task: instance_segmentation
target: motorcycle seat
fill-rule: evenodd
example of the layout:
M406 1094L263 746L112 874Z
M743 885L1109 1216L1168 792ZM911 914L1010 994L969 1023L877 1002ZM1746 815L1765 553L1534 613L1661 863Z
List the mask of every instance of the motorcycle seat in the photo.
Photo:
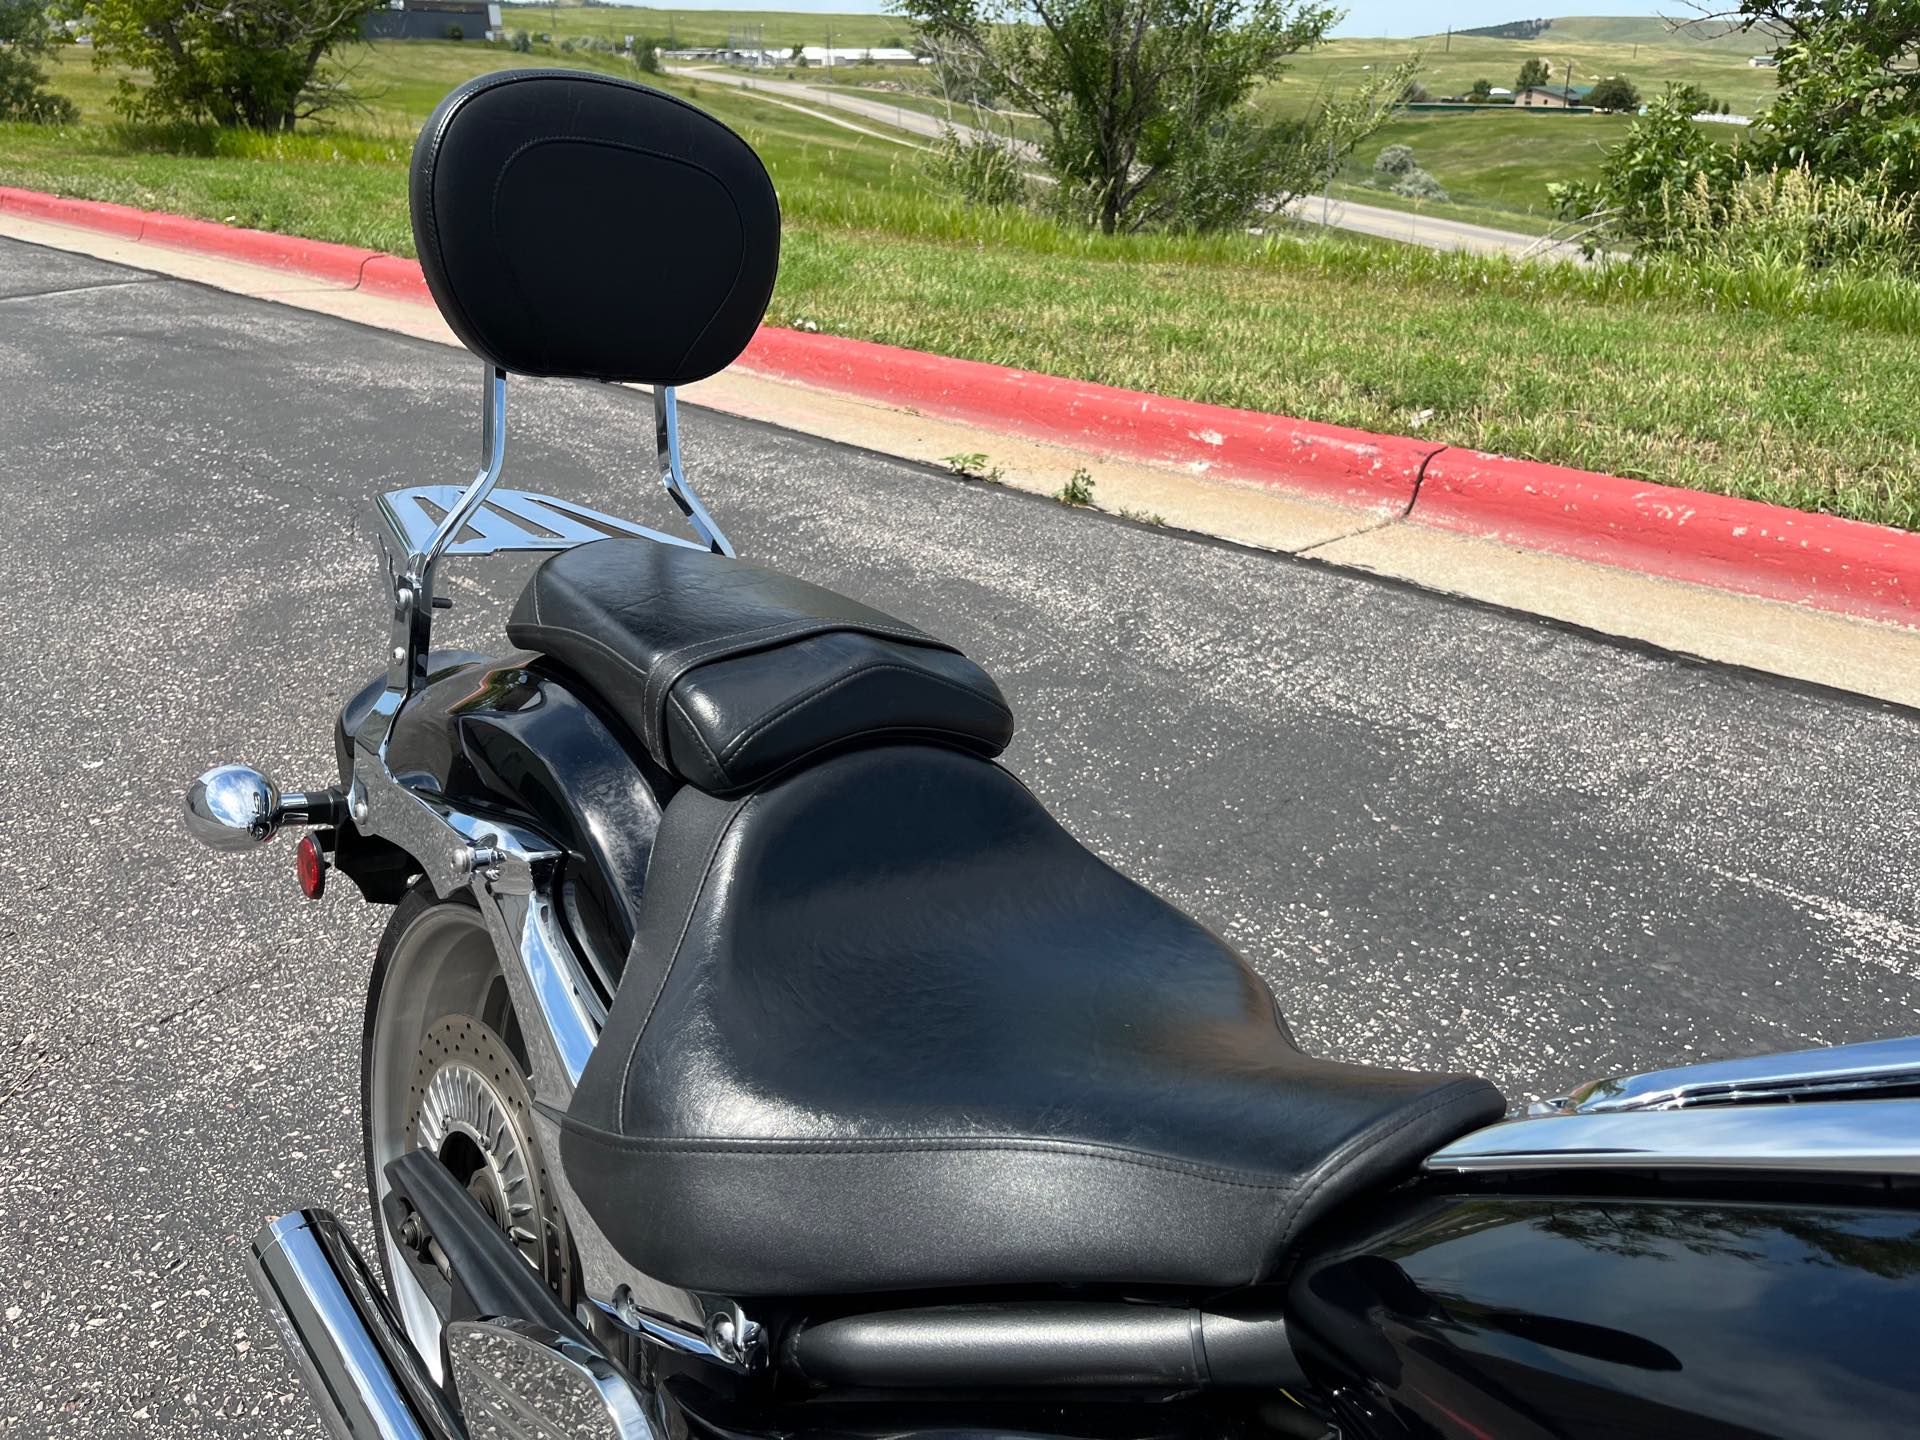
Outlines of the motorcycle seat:
M652 855L637 933L607 1025L560 1126L566 1177L611 1244L641 1272L697 1292L784 1297L971 1286L1098 1284L1216 1291L1273 1277L1302 1231L1361 1196L1411 1173L1430 1151L1500 1116L1503 1100L1485 1080L1317 1060L1299 1051L1268 987L1223 940L1089 853L1005 769L960 746L884 742L835 754L728 799L686 786L668 803Z
M641 539L608 538L561 552L534 572L510 616L506 633L515 644L545 653L621 717L659 765L680 780L716 795L736 795L848 745L908 739L945 743L989 758L1004 749L1012 734L1012 715L997 687L980 667L945 642L842 595L737 559Z

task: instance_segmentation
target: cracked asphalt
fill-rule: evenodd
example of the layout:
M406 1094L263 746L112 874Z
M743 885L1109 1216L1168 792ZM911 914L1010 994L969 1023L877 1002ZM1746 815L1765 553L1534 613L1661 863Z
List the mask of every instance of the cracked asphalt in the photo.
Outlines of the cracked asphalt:
M1389 583L1121 522L735 419L693 412L684 425L691 474L744 553L862 598L955 640L1000 677L1022 726L1007 760L1087 843L1231 938L1275 986L1304 1045L1340 1057L1484 1071L1518 1099L1603 1071L1920 1031L1920 910L1913 881L1920 729L1911 713L1633 648ZM191 847L176 817L185 782L214 761L245 760L297 787L331 780L330 717L383 654L364 508L375 491L471 474L479 366L446 348L11 241L0 241L0 493L7 671L0 782L0 1435L312 1436L316 1428L239 1268L245 1240L263 1219L300 1204L329 1205L362 1231L356 1059L366 974L384 916L342 887L316 907L298 898L288 842L236 859ZM510 400L509 479L663 523L667 507L647 486L648 400L620 388L526 382ZM494 647L524 564L454 562L445 641Z

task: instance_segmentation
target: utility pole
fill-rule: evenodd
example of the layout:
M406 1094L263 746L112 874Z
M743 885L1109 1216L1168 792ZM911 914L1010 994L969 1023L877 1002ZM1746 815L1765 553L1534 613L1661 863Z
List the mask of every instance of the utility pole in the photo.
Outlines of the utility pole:
M1570 107L1571 101L1570 91L1571 87L1571 58L1565 62L1563 89L1563 102Z
M831 27L829 23L826 30L826 47L825 64L830 72L834 62Z
M1443 53L1450 53L1451 32L1451 27L1449 26L1446 33L1446 38Z

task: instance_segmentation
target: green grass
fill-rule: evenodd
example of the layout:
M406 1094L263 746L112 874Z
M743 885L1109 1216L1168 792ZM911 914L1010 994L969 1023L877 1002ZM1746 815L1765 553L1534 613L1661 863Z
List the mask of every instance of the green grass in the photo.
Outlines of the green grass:
M863 47L911 44L915 27L896 16L869 14L829 14L744 10L675 10L622 5L585 6L573 5L550 6L503 5L502 22L508 27L565 37L596 36L619 42L628 34L654 37L663 43L670 37L682 47L723 45L733 36L752 33L769 46L827 45L830 32L833 46Z
M1920 528L1920 379L1910 361L1920 322L1920 286L1645 267L1532 266L1312 235L1106 238L1022 212L971 211L930 192L918 154L713 84L678 76L665 82L742 130L768 161L787 217L783 270L770 315L773 321L1202 400L1435 439ZM384 87L365 114L333 130L275 137L196 133L197 154L160 149L96 121L64 131L0 126L0 182L91 196L408 253L404 180L411 128L451 82L497 63L555 63L548 56L511 57L481 46L408 43L368 47L358 77ZM96 116L107 92L101 77L64 63L58 81ZM1450 180L1436 140L1421 157Z

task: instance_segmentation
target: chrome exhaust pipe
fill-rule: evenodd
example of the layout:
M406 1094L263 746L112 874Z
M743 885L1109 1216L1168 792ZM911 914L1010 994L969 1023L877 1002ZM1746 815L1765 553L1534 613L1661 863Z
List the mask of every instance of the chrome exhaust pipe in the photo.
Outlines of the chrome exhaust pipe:
M333 1215L319 1208L291 1212L261 1228L252 1243L246 1267L303 1379L328 1434L336 1440L466 1440L465 1431L435 1384L356 1247Z

